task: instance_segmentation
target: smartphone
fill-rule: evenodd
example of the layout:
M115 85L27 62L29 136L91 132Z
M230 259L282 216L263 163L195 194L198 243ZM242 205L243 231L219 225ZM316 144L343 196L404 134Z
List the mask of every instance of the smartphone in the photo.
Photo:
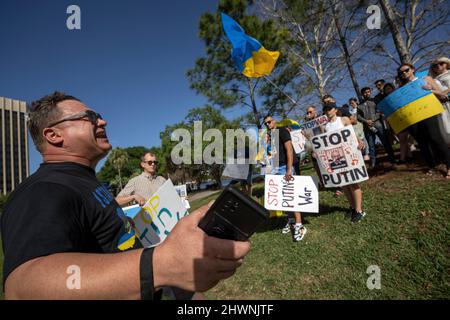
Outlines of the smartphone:
M243 193L231 187L226 187L219 197L215 201L214 203L200 222L198 226L206 233L211 236L223 239L242 241L249 239L259 226L268 221L269 213L265 208Z

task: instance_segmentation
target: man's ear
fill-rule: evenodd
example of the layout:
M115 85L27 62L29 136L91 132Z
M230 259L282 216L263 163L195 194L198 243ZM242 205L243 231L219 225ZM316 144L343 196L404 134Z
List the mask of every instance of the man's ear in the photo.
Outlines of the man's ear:
M140 165L143 170L144 169L143 162L141 160Z
M48 143L52 145L60 145L62 144L64 140L59 130L54 128L46 128L43 130L43 134L44 138L47 142Z

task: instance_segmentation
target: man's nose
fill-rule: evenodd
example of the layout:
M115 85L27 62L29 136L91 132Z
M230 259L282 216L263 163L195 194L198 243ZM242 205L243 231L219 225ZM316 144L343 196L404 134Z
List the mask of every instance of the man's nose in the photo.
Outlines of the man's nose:
M103 126L104 128L107 124L107 121L104 119L100 119L100 117L97 121L98 126Z

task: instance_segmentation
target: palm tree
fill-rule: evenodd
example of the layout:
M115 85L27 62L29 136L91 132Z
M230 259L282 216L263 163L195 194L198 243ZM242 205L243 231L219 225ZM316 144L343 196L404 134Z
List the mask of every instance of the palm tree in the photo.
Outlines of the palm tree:
M113 166L118 172L118 179L120 190L124 189L123 188L122 180L121 171L127 164L129 160L129 157L127 152L123 149L119 148L114 148L116 149L113 149L110 156L110 160Z

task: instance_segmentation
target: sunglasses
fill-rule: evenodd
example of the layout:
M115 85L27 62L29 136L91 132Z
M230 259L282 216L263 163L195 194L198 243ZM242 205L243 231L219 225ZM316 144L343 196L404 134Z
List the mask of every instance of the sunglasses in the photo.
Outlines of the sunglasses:
M142 161L145 163L149 165L154 165L152 164L157 165L158 163L158 161L154 160L156 161L148 160L150 161Z
M307 111L307 114L311 114L315 112L314 111Z
M411 70L408 68L407 68L403 70L399 70L399 72L398 73L400 74L407 73Z
M442 61L440 62L438 62L432 65L433 69L434 68L438 66L443 65L446 63Z
M91 110L88 110L83 112L74 114L50 124L48 127L51 127L66 121L73 121L80 120L85 118L94 125L97 125L98 119L102 119L102 116L98 113L95 112Z
M264 123L266 126L267 126L274 121L272 120L270 120Z

